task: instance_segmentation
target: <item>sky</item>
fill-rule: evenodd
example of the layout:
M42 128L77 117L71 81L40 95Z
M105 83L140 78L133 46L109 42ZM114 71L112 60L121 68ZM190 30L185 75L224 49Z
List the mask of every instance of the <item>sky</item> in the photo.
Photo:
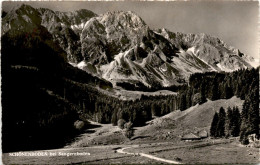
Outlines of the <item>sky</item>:
M79 1L75 2L58 1L54 2L2 2L2 9L7 11L24 3L37 8L48 8L57 11L73 11L81 9L88 9L98 14L102 14L108 11L115 11L119 10L124 11L133 11L138 15L152 28L166 28L173 32L194 33L205 33L219 38L229 45L239 49L240 51L253 57L259 59L259 42L258 37L259 5L259 1L178 1L162 1L158 2L146 1L132 1L110 2L106 1L82 2Z

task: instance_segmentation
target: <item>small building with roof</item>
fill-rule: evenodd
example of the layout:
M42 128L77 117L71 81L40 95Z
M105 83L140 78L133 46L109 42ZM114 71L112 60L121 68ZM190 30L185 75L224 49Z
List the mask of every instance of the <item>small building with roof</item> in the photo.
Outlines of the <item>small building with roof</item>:
M203 130L199 132L198 135L200 138L207 138L208 136L208 134L206 130Z
M199 140L202 138L198 136L193 133L187 133L189 134L184 134L186 135L182 136L181 140L185 140L190 141L195 140Z

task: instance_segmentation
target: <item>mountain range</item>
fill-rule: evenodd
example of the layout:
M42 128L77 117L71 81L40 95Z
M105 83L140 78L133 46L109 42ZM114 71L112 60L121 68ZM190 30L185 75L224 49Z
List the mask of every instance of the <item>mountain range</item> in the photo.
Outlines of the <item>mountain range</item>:
M188 81L189 76L194 73L200 72L221 71L230 72L244 68L252 68L255 64L255 60L251 57L228 45L223 41L218 38L205 34L186 34L178 32L172 32L166 29L152 29L135 13L131 11L116 11L98 15L91 11L84 9L71 12L61 12L43 8L36 9L28 5L23 5L18 8L14 9L3 15L2 22L2 35L16 33L31 33L45 39L48 34L53 41L65 54L66 61L73 66L81 69L97 77L108 80L115 86L125 83L133 86L160 87L178 86ZM48 66L48 63L43 64Z

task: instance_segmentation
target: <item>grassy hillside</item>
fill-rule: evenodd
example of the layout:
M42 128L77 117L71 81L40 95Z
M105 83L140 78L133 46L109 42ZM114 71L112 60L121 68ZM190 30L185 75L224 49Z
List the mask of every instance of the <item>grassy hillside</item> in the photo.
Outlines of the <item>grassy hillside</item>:
M186 133L199 131L204 129L209 132L210 125L215 112L219 110L221 106L226 109L229 105L230 107L237 106L241 110L242 108L243 100L236 97L232 97L231 99L222 99L214 101L209 100L205 103L201 105L196 105L191 107L184 111L177 110L166 115L162 117L149 121L147 125L143 127L138 128L136 132L136 136L146 136L155 140L160 140L173 139L181 136Z

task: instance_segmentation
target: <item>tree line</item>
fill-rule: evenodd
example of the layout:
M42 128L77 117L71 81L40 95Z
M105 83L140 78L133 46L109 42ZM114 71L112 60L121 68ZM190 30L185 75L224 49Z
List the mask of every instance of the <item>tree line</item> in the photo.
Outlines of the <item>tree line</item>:
M227 112L225 111L223 107L221 107L218 114L218 112L215 112L211 125L210 131L210 135L213 137L228 137L232 136L234 137L239 136L240 130L241 121L240 118L240 113L238 107L233 107L233 109L232 110L229 106L227 109Z
M250 69L242 69L229 73L222 72L220 73L216 72L196 73L191 75L189 79L189 85L179 91L178 99L180 103L178 103L180 110L184 110L198 103L201 104L205 102L209 99L213 101L220 99L228 99L232 97L232 96L236 96L244 100L250 90L252 85L257 86L259 79L259 73L258 75L259 68L254 68Z
M235 137L240 136L240 142L243 144L249 144L248 137L251 134L255 134L258 139L259 137L259 82L258 69L254 69L250 70L243 70L232 73L237 76L241 75L240 79L248 82L242 86L240 86L235 82L236 91L233 93L236 94L242 99L245 98L242 108L241 115L237 107L234 107L232 111L230 107L226 111L221 107L218 114L217 111L214 116L211 124L210 133L212 137L228 137L232 136ZM245 78L241 77L244 76L248 78L247 81ZM242 82L244 81L240 81L237 83ZM237 87L238 85L240 89Z
M146 121L152 119L152 116L161 116L171 112L178 108L177 101L177 96L173 95L159 96L148 96L142 95L140 99L132 100L121 100L118 98L104 94L97 89L88 85L89 84L80 83L69 80L67 80L64 85L65 93L60 93L67 99L72 103L78 106L82 114L86 119L90 119L97 122L102 123L111 123L116 126L119 119L123 119L128 122L131 121L134 126L139 126L144 125Z

